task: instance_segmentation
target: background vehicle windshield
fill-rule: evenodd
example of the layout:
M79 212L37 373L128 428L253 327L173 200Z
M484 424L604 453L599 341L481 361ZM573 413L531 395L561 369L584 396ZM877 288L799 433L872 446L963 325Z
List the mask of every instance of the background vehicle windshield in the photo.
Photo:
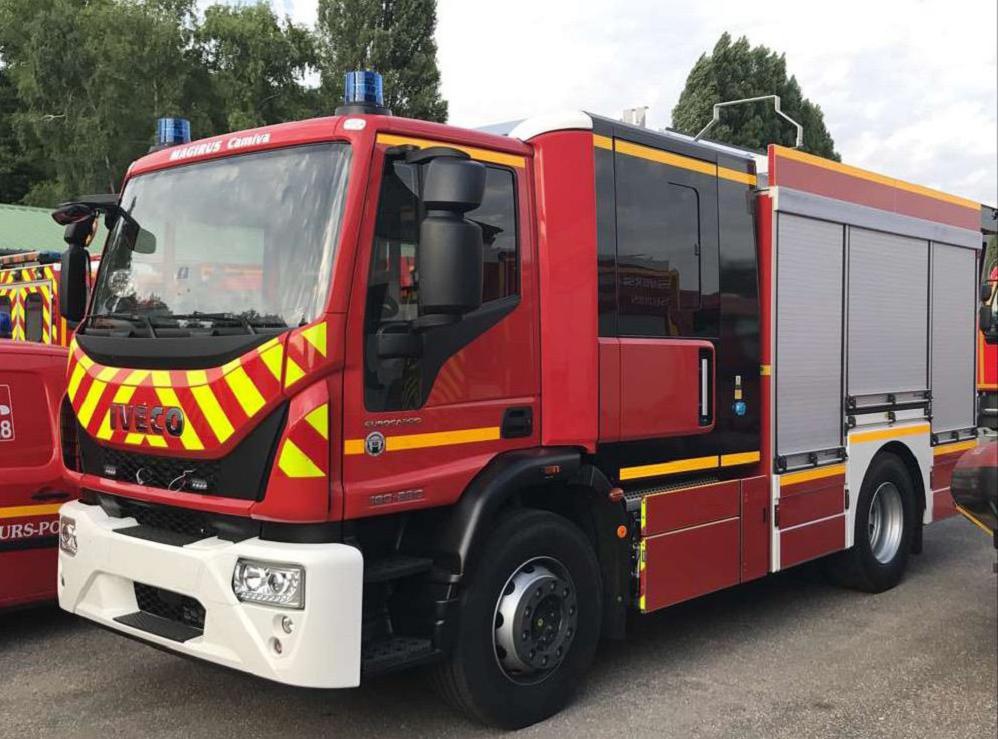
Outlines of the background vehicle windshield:
M178 320L234 320L251 325L275 328L300 325L315 318L322 310L328 292L331 266L342 214L350 152L347 144L322 144L238 156L138 176L127 184L120 206L131 215L134 224L120 218L109 235L95 297L92 316L136 316L160 325Z

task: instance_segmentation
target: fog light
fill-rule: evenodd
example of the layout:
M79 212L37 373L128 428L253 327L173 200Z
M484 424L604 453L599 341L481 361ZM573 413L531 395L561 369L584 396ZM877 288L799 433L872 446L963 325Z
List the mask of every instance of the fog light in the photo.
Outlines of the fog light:
M199 492L208 490L208 484L207 480L200 478L188 478L188 488L193 491L197 491Z
M304 608L305 574L304 568L300 566L239 559L236 564L232 579L233 592L240 601L300 609Z
M71 556L75 556L78 549L75 527L75 520L66 516L60 516L59 535L59 546L60 550Z
M117 478L117 469L116 465L110 464L105 464L103 467L103 476L109 478Z

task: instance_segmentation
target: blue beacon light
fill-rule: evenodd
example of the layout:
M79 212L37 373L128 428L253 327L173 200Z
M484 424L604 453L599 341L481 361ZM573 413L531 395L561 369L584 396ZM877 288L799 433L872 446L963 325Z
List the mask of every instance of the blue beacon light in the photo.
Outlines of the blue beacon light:
M379 73L368 70L354 70L346 73L344 81L344 103L336 109L336 115L348 115L371 114L390 115L391 113L384 105L383 80Z
M156 143L157 147L169 147L191 142L191 129L189 120L183 118L165 117L157 119L157 126Z

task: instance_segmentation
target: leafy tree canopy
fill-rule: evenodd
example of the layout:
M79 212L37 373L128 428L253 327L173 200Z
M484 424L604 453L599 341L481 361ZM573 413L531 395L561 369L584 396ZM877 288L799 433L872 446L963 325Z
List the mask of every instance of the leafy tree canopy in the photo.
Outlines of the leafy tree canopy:
M325 104L332 110L342 100L344 75L349 70L370 69L380 71L384 78L385 104L396 115L441 122L447 119L447 104L439 92L440 74L437 66L434 33L436 22L436 0L319 0L317 28L320 48L321 92Z
M680 132L694 136L711 120L714 103L773 94L781 96L781 110L804 127L804 151L839 161L840 157L826 128L820 107L805 98L795 77L788 76L785 57L761 45L752 47L745 36L733 42L729 33L723 33L710 54L702 54L690 72L678 102L672 112L673 127ZM774 112L771 100L722 109L721 120L711 128L706 137L712 140L754 150L764 150L771 142L793 147L796 133L793 127Z
M388 105L398 114L445 120L447 103L441 99L434 38L436 0L405 0L320 2L320 22L316 32L277 17L269 4L212 5L199 14L196 0L0 0L0 201L50 206L77 195L117 191L129 163L146 152L154 141L156 118L176 115L190 119L195 138L333 112L342 95L343 72L352 68L374 68L384 74ZM318 69L322 74L322 88L309 88L304 81Z

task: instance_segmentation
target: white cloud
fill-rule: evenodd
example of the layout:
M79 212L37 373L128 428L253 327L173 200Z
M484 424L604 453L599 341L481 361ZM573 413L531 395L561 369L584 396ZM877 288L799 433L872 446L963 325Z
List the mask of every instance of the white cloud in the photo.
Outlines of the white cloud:
M667 126L688 72L700 54L711 49L723 30L787 54L788 69L796 75L806 95L822 107L828 127L845 162L994 204L998 202L998 5L992 0L846 0L826 4L799 0L771 0L763 4L734 0L705 0L695 3L630 0L614 5L583 0L438 0L438 39L443 91L453 124L475 126L565 108L581 108L613 116L634 105L649 105L649 126ZM315 21L315 0L271 0L275 8L309 25Z

